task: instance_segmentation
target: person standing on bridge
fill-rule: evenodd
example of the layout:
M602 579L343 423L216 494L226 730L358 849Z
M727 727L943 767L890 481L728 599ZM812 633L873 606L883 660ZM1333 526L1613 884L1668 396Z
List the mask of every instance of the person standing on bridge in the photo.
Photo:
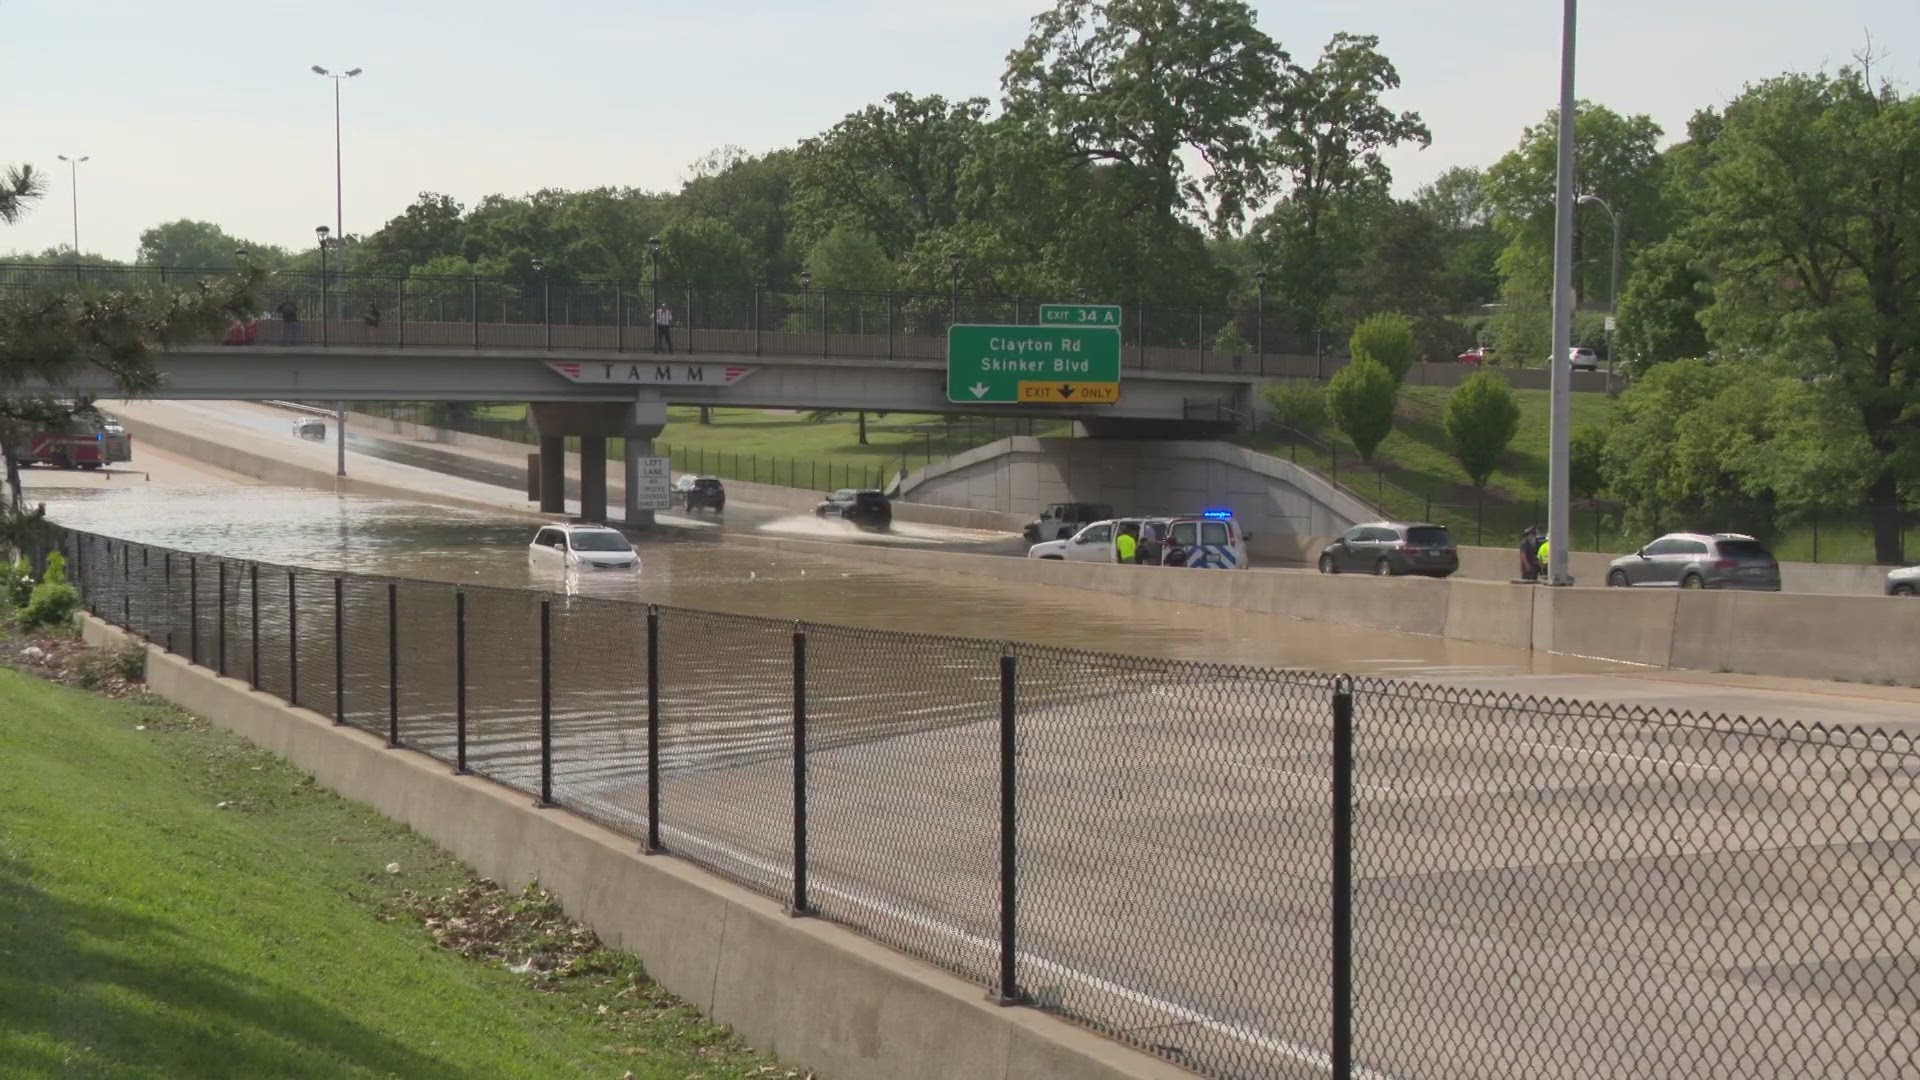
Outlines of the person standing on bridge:
M658 306L654 314L655 335L654 348L655 353L662 351L663 344L665 353L672 354L673 350L671 332L674 317L670 305L663 303Z
M285 345L297 344L299 339L299 321L297 305L291 296L287 296L276 309L282 325L281 334L281 342Z

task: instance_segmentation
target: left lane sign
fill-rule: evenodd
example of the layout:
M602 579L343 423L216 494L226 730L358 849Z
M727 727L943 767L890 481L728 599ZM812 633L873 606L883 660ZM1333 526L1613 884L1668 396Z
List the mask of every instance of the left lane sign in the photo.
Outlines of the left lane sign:
M754 367L733 365L614 361L545 361L548 368L575 383L716 386L731 386L753 373Z

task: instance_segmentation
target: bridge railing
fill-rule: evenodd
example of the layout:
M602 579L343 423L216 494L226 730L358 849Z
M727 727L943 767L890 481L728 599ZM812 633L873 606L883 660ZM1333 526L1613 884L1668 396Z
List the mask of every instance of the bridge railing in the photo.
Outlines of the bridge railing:
M655 347L654 314L662 305L672 308L672 346L681 352L943 362L948 329L954 323L1036 324L1043 299L972 294L713 286L671 281L632 285L610 282L550 282L535 274L519 278L437 277L279 271L267 277L255 344L295 343L343 346L648 351ZM1120 328L1124 370L1325 378L1344 362L1333 355L1338 338L1307 329L1286 312L1154 305L1124 306ZM216 271L150 266L64 266L0 264L0 296L18 299L80 287L124 289L187 285ZM282 325L275 313L290 300L297 315L298 327Z

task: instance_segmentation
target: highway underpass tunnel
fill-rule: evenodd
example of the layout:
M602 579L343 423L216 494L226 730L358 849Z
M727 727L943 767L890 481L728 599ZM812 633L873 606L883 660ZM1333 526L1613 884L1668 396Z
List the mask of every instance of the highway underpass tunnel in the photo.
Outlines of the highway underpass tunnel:
M529 487L543 514L565 514L567 493L565 444L568 437L580 438L580 461L578 489L581 520L604 523L608 518L607 438L616 436L624 439L623 516L628 526L652 526L654 511L638 509L641 461L652 454L652 442L666 424L666 403L657 401L621 402L534 402L529 405L528 418L539 438L536 464Z

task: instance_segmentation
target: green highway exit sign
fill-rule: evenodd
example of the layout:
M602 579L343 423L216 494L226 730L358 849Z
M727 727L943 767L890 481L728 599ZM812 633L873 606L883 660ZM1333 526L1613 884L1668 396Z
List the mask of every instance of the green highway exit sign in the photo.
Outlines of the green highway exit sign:
M1098 326L1119 328L1122 323L1122 308L1117 305L1077 304L1042 304L1040 308L1040 324L1047 325Z
M949 401L968 403L1026 403L1109 404L1118 400L1121 369L1121 342L1118 327L1075 326L954 325L949 329L947 377Z

